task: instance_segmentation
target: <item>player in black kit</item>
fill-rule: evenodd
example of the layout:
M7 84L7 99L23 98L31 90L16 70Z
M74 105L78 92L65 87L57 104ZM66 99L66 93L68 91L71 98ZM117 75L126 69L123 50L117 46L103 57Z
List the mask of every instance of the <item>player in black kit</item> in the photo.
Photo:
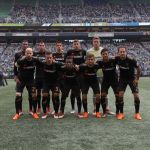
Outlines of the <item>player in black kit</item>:
M63 75L64 85L62 89L61 106L60 111L61 111L59 115L59 118L64 118L64 111L66 99L68 96L70 90L72 90L73 94L77 100L78 114L77 116L80 118L84 117L81 114L81 103L80 92L79 83L77 79L77 69L74 64L73 61L74 60L70 57L67 57L65 63L66 64L62 66L61 69Z
M15 66L19 68L18 74L17 77L18 78L20 82L18 84L17 82L16 91L15 105L16 109L16 115L12 118L15 120L19 119L20 118L19 111L22 100L22 93L25 86L26 86L27 89L30 97L31 99L32 104L33 108L33 118L37 119L39 118L37 114L36 113L36 107L37 105L36 98L32 93L34 81L34 73L36 65L36 60L31 56L33 56L33 52L32 48L28 48L25 50L25 54L22 58L18 59L16 63L15 62Z
M19 68L16 67L15 64L17 61L19 59L23 56L25 55L25 51L28 46L28 41L27 40L23 40L21 46L21 51L16 53L15 52L14 66L14 79L16 83L16 87L18 83L19 85L20 81L18 78L18 74ZM32 104L30 95L28 92L29 97L28 95L29 105L29 113L32 115L33 114L32 109ZM19 114L22 115L23 114L22 109L22 93L21 95L21 99L20 100L21 102L19 108Z
M101 115L99 111L100 103L100 89L96 73L97 73L98 68L99 70L99 65L95 63L95 59L93 54L87 54L85 64L80 65L79 67L79 71L83 74L84 78L83 77L82 93L82 100L84 111L84 118L88 118L87 100L87 96L89 88L91 87L93 91L96 96L96 117L99 118L101 117Z
M51 52L46 52L45 58L45 62L42 62L43 68L43 96L42 103L43 111L44 113L42 117L43 119L47 118L46 107L48 96L49 91L51 90L52 92L52 98L54 106L55 113L54 114L54 118L58 118L59 101L59 88L58 83L59 71L62 65L62 63L55 62L55 61Z
M41 94L43 86L43 66L39 63L37 63L35 77L35 86L36 90L37 102L37 113L40 114L41 112ZM44 61L45 59L45 53L46 49L45 44L43 41L40 41L39 44L39 51L34 54L40 61ZM47 105L47 111L49 114L50 109Z
M68 50L66 57L67 56L68 58L68 56L73 58L74 64L79 65L85 62L86 51L81 48L81 45L79 40L77 39L76 38L73 42L73 48L72 50ZM72 92L70 97L71 101L71 105L72 109L71 113L75 113L75 94L74 96ZM78 74L78 81L80 84L80 90L82 86L82 78L81 74Z
M140 75L140 69L138 65L136 60L131 58L127 56L127 51L125 47L119 47L118 50L118 57L116 57L116 61L118 65L120 73L119 80L119 88L118 86L119 94L119 111L120 111L118 115L117 114L117 119L121 120L125 117L123 109L124 105L124 101L123 99L124 93L126 89L127 85L129 85L134 97L135 113L135 119L140 120L142 119L141 115L139 113L140 102L139 95L138 83ZM135 71L136 69L136 73Z
M120 113L119 112L118 103L118 76L116 68L116 62L115 58L110 58L109 55L108 49L104 48L101 52L102 60L98 60L97 62L100 68L102 69L103 75L101 86L101 102L103 110L103 114L102 117L106 117L107 113L106 112L106 100L109 88L112 87L114 93L116 98L116 114Z

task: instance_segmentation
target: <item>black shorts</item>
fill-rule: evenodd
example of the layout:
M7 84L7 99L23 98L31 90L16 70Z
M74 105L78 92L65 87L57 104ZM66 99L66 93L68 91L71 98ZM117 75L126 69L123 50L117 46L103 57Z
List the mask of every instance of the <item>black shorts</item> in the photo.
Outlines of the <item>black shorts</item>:
M43 87L43 79L37 78L35 80L35 85L36 89L42 89Z
M61 92L62 92L64 85L64 79L62 77L58 79L58 86Z
M21 80L20 79L20 83L17 83L16 86L16 92L22 93L25 87L26 87L27 91L30 93L32 93L32 89L34 85L34 80L25 81Z
M118 93L118 80L110 81L103 80L101 86L101 93L104 93L108 94L108 91L111 86L115 95L116 94Z
M88 91L90 87L91 87L95 95L96 94L100 94L100 89L98 80L96 77L96 79L92 81L84 80L82 87L82 94L88 94Z
M59 87L57 84L51 84L43 83L43 93L49 93L50 89L52 92L53 93L59 93L60 92Z
M133 93L138 93L139 92L138 85L139 84L135 85L133 84L133 80L128 81L126 80L119 80L118 91L124 91L124 93L127 87L127 85L129 85L132 92Z
M64 86L62 90L62 97L66 97L64 98L68 97L70 90L72 90L72 93L76 98L80 96L80 87L78 83L75 84L64 82Z

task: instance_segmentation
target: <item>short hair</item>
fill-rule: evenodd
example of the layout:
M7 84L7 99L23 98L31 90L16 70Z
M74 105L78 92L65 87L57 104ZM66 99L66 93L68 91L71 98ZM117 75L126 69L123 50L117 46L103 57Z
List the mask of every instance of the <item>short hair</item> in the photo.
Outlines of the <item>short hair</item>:
M39 43L44 43L44 44L46 43L42 40L40 40Z
M58 40L57 39L56 44L59 43L63 44L62 41Z
M75 39L73 42L73 43L80 42L78 39Z
M52 55L52 52L48 51L47 52L46 50L45 55Z
M127 50L128 49L124 46L119 46L118 49L118 53L121 48L125 48L126 52Z
M98 40L96 39L100 40L100 37L96 36L94 36L92 40L96 40L94 39Z
M22 43L27 42L28 44L28 40L23 40Z
M86 59L91 58L95 58L94 54L89 53L86 55Z
M101 50L101 54L105 52L106 52L110 51L106 48L104 48Z

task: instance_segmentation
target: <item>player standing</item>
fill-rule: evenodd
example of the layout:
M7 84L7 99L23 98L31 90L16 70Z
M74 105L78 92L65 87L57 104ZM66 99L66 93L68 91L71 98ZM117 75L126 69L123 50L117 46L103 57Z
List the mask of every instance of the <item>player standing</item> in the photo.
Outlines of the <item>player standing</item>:
M118 50L118 57L116 57L116 61L119 67L120 74L119 79L119 88L118 86L119 94L119 111L120 111L118 115L117 114L117 119L121 120L124 119L125 115L123 110L124 104L124 95L127 85L129 85L134 97L135 113L135 119L140 120L142 119L141 115L139 113L140 103L139 94L138 83L140 75L141 72L136 60L131 58L127 56L127 51L125 47L119 47ZM135 75L135 71L136 69L136 73Z

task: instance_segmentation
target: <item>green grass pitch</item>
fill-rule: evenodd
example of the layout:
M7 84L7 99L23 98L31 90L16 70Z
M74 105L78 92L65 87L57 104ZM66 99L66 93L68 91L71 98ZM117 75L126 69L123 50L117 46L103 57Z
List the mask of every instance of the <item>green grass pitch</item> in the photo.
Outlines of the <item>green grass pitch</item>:
M13 80L9 80L9 86L0 87L0 150L150 150L150 85L150 78L141 78L139 85L140 89L141 107L140 111L143 118L142 122L134 119L134 108L133 97L129 88L128 87L125 96L125 111L126 119L119 121L113 116L109 116L104 119L98 119L91 115L90 115L88 119L79 119L74 115L70 114L70 101L71 100L67 99L66 108L65 110L66 114L64 119L54 119L52 115L45 120L40 119L35 121L28 113L28 105L26 89L24 95L23 108L24 114L19 120L15 121L12 120L12 117L15 113L14 101L15 95L15 84ZM114 96L110 88L109 97L109 104L112 110L115 111L115 101ZM88 104L89 112L91 113L93 109L92 102L92 92L90 91L88 98Z

